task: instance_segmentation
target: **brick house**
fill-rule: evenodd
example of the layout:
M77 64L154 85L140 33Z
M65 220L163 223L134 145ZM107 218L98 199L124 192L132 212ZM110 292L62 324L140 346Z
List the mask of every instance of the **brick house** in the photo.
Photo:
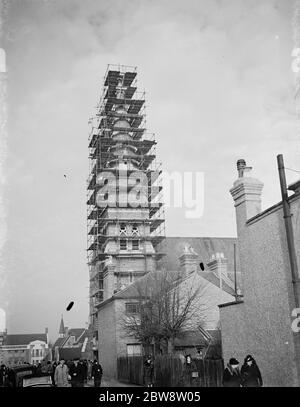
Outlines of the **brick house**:
M151 284L151 279L154 273L161 273L164 271L156 271L147 274L123 290L116 293L98 306L99 334L99 360L104 370L104 374L110 377L116 377L117 371L117 358L120 356L141 355L143 351L141 343L133 337L125 333L124 326L124 315L138 314L137 307L140 296L136 286ZM219 313L218 304L235 300L234 283L228 278L224 264L226 261L225 257L214 259L208 263L209 269L201 272L198 263L198 255L195 251L191 252L193 248L187 248L185 252L179 257L181 269L180 274L181 278L179 283L180 295L184 296L191 287L199 287L199 292L195 301L195 307L199 309L199 317L201 317L201 324L203 329L214 331L219 330ZM198 347L202 349L205 347L205 341L202 334L198 331L197 326L199 319L196 314L193 319L189 322L189 329L183 337L177 342L177 350L187 349L191 347L190 342L191 337L197 336L196 345L198 339ZM172 272L177 279L178 271ZM214 333L214 338L218 335Z

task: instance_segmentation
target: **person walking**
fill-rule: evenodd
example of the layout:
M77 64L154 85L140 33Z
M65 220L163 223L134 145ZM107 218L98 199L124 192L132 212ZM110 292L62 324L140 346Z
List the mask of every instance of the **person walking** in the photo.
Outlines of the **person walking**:
M83 364L79 360L79 358L75 358L77 359L74 359L73 363L70 367L69 373L71 377L71 386L74 387L84 387L85 373Z
M228 363L223 375L223 382L222 382L224 387L241 387L242 383L242 379L239 367L239 362L236 358L231 358Z
M147 388L148 387L153 387L154 375L154 366L151 355L149 355L144 363L144 382Z
M45 366L45 371L48 375L52 376L52 370L51 361L48 361L46 367Z
M259 369L255 360L252 355L247 355L245 359L244 358L244 363L241 369L242 382L242 386L245 387L262 387L263 383L261 374L260 369Z
M91 380L92 376L92 370L93 364L91 360L88 360L88 380Z
M4 387L6 382L7 373L7 369L5 365L3 364L2 363L0 370L0 387Z
M54 380L55 386L60 387L68 387L68 368L66 364L65 365L65 361L62 357L59 362L59 365L56 367L54 375Z
M52 365L52 370L51 374L52 384L55 385L54 374L55 376L55 371L57 366L57 362L55 360Z
M82 364L84 372L84 383L87 383L88 375L88 363L86 359L85 358L82 362Z
M102 367L95 358L92 368L92 377L94 380L94 387L99 387L101 386L101 382L103 373Z

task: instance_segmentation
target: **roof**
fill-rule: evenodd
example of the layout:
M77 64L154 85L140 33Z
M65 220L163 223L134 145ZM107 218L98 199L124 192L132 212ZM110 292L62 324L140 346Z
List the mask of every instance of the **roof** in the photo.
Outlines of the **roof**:
M151 271L144 275L122 290L118 292L108 299L99 304L97 307L100 308L106 304L116 299L140 299L143 291L139 291L139 287L147 287L148 290L150 285L151 284L151 279L155 279L155 276L159 276L161 273L165 273L165 271ZM180 275L180 271L176 270L176 271L168 271L167 272L169 276L173 276L176 280ZM155 280L153 280L153 286L155 286Z
M87 330L84 328L73 328L68 330L68 334L63 338L58 338L55 342L53 346L54 348L57 347L62 348L71 336L75 336L75 344L81 344L83 343L85 338L87 335Z
M141 299L141 293L144 292L139 290L139 287L147 287L148 290L151 283L151 278L157 274L159 277L159 273L166 273L170 276L177 280L179 284L195 275L205 279L212 284L220 288L220 282L219 278L215 273L211 272L201 272L199 266L197 272L192 273L178 280L180 276L182 277L180 270L170 271L172 270L162 271L155 271L149 272L122 290L118 292L108 299L99 304L96 308L100 309L108 303L114 300L119 299L124 299L137 300ZM234 289L227 284L226 281L222 280L222 290L235 297ZM152 285L155 286L155 280Z
M86 330L85 328L71 328L73 329L69 329L68 334L68 336L75 336L75 340L77 341L83 334Z
M178 347L205 347L208 345L209 341L205 339L205 338L202 333L198 330L190 330L192 331L187 331L181 336L177 338L175 338L174 345ZM207 330L206 333L211 336L211 340L213 344L219 343L221 342L221 338L220 331L218 330Z
M12 346L12 345L16 346L21 345L27 345L32 342L37 340L46 342L47 344L47 336L44 332L40 334L16 334L6 335L3 345L8 345Z
M161 251L167 253L163 260L164 267L168 270L174 270L179 269L179 257L183 254L185 243L190 244L197 253L199 257L199 262L208 263L210 260L212 255L219 252L223 253L228 260L228 270L234 270L234 243L237 243L237 238L231 237L166 237L165 241L158 245L157 251ZM239 266L238 251L237 252L237 268L239 271Z
M220 288L220 279L215 273L211 272L204 272L198 271L198 275L199 275L204 278L211 283ZM222 283L222 290L233 296L235 296L235 292L233 288L226 283L223 278Z
M54 347L61 347L67 339L66 337L62 338L58 338L55 342L53 346Z
M230 306L241 304L245 303L244 302L242 299L238 299L238 300L231 302L226 303L218 305L220 309L221 308L224 308Z
M189 243L198 255L199 263L202 262L205 264L210 263L212 255L219 253L224 253L224 257L228 260L227 266L228 272L228 277L232 280L234 280L234 244L237 243L237 238L231 237L167 237L164 241L157 246L157 251L166 253L161 262L162 267L167 270L180 270L180 266L179 257L183 254L185 245ZM239 263L238 249L236 251L237 286L241 286L240 261Z

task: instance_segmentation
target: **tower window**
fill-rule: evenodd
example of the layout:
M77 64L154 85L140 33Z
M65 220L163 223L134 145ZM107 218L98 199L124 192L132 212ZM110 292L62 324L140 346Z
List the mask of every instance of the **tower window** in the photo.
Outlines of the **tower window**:
M122 223L120 226L120 235L125 235L125 236L127 235L127 231L126 224Z
M132 235L138 235L139 233L138 227L135 223L132 227Z
M121 239L120 242L120 250L127 250L127 241L125 239Z
M132 250L139 250L139 240L132 240Z

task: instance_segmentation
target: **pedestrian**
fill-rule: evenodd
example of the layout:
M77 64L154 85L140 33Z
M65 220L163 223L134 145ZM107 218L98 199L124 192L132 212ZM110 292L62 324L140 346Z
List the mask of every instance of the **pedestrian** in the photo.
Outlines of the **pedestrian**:
M54 375L54 382L57 387L68 387L68 379L69 377L67 364L66 366L65 361L62 357L59 362L59 365L56 367Z
M88 380L91 380L92 376L92 370L93 364L91 360L88 360Z
M44 366L43 371L45 373L51 376L52 376L52 369L51 362L49 361L46 362L48 363Z
M95 358L92 368L92 377L94 380L94 387L99 387L101 386L101 382L103 373L102 367Z
M39 375L42 373L42 367L41 363L38 363L36 369L36 374Z
M6 382L7 372L8 374L7 370L7 367L4 365L6 364L2 364L0 368L0 387L4 387Z
M83 365L83 363L79 361L79 358L75 358L72 365L70 367L69 373L71 377L71 386L74 387L84 387L85 373Z
M245 359L244 358L244 363L241 369L242 383L243 387L262 387L263 383L261 374L260 369L259 369L255 360L252 355L247 355Z
M222 382L224 387L241 387L242 381L241 372L240 374L239 366L239 362L236 358L231 358L228 363L223 375L223 382Z
M57 366L57 362L55 360L52 365L52 369L51 374L52 384L55 385L54 374L55 376L55 371Z
M148 355L148 356L145 362L144 363L144 382L147 388L148 387L153 387L154 371L154 366L151 355Z
M86 359L84 359L82 363L84 371L84 382L87 383L88 375L88 363Z
M46 361L42 361L41 364L41 373L46 374L48 373L48 363L47 365L48 361L46 364Z

